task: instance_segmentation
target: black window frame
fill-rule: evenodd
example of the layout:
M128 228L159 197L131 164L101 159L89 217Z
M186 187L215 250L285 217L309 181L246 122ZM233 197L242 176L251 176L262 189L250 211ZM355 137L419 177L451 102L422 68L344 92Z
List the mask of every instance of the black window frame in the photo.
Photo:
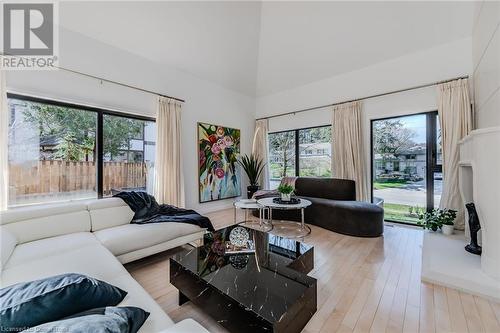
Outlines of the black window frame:
M96 113L97 117L96 126L96 174L97 199L101 199L105 197L103 195L104 183L104 177L103 134L103 124L104 115L108 115L145 121L156 122L156 118L111 110L92 106L81 105L73 103L64 102L57 100L50 99L21 94L7 92L7 99L16 99L30 102L46 104L63 107L92 112ZM143 137L144 135L144 129L143 131Z
M426 211L431 211L434 207L434 173L442 173L442 164L437 164L437 139L436 134L438 118L438 110L433 111L428 111L401 115L370 119L370 194L371 202L373 202L374 195L373 197L374 157L373 132L373 123L377 121L402 118L419 115L426 115ZM412 223L389 219L385 219L385 221L407 225L414 226L416 225Z
M333 141L333 130L331 124L326 124L328 125L321 125L309 127L301 128L286 130L276 131L272 132L268 132L268 135L289 132L293 132L294 134L295 146L295 177L300 177L300 152L299 133L300 131L312 129L326 127L330 127L332 132L332 136L331 137ZM332 173L333 175L333 169L332 171L331 169ZM332 153L333 155L333 150Z

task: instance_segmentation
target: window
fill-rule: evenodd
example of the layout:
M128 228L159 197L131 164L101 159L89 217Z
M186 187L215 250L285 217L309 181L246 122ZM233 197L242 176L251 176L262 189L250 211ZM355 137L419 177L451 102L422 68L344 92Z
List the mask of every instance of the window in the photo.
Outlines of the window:
M116 192L123 190L140 190L152 193L152 184L155 156L155 141L156 126L155 122L129 118L122 116L104 114L103 119L103 149L104 161L103 165L104 177L103 196L109 196ZM145 134L147 134L150 141L146 144Z
M283 176L306 176L331 177L331 126L323 126L313 128L299 129L288 131L269 133L268 137L269 145L270 188L277 188Z
M118 191L124 189L151 190L154 159L156 126L153 119L124 115L104 110L17 95L8 94L8 102L10 111L9 134L9 206L14 206L79 199L87 199L111 195L114 190Z
M97 196L96 181L96 140L97 120L96 113L79 109L34 102L10 97L8 101L11 111L9 131L9 192L8 205L13 206L70 199L93 198Z
M270 188L272 189L277 188L282 177L287 176L296 176L296 138L295 131L286 131L284 132L271 133L268 135L269 147L269 161L270 183Z
M306 150L306 155L299 154L299 160L298 164L299 168L299 176L331 177L331 126L323 126L325 127L320 127L298 130L299 142L299 152Z
M384 212L386 220L413 224L417 222L419 214L433 208L439 204L441 189L441 181L440 177L442 169L441 162L440 142L436 139L441 136L437 126L437 112L375 120L371 122L372 134L372 196L384 199Z

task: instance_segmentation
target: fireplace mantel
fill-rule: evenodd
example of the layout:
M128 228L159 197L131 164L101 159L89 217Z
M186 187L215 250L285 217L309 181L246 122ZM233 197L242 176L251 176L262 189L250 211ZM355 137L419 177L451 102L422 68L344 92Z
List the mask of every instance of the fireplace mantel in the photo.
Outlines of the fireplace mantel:
M481 240L483 251L481 257L469 253L464 250L469 234L467 221L466 224L466 233L458 233L450 238L439 233L424 232L422 263L422 280L466 291L500 301L500 127L493 127L473 131L466 137L460 141L459 181L460 193L464 202L474 202L477 210L481 225Z
M481 256L481 268L488 275L500 281L500 127L493 127L473 131L460 142L459 183L461 195L464 202L474 202L480 219L483 252Z

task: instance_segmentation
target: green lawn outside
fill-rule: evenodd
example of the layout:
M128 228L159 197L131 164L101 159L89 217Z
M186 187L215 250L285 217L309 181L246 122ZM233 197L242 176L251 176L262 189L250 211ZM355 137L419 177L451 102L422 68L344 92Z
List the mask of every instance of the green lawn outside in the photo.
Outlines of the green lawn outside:
M399 188L404 186L408 183L406 182L374 182L373 184L373 188L376 190L380 190L390 188Z
M393 220L408 223L416 224L418 220L418 216L414 212L411 216L408 209L412 206L399 204L384 203L384 219L389 220Z

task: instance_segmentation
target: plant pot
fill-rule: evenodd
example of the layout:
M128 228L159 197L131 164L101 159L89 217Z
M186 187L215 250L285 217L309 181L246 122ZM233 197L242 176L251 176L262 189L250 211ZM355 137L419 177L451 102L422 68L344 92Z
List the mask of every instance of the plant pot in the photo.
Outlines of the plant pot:
M290 201L291 199L291 193L285 194L286 193L281 193L281 200L284 201Z
M260 186L258 185L251 185L247 186L247 198L250 199L253 197L254 193L258 191L260 188Z
M442 225L441 229L443 234L448 236L453 234L454 232L454 225Z

